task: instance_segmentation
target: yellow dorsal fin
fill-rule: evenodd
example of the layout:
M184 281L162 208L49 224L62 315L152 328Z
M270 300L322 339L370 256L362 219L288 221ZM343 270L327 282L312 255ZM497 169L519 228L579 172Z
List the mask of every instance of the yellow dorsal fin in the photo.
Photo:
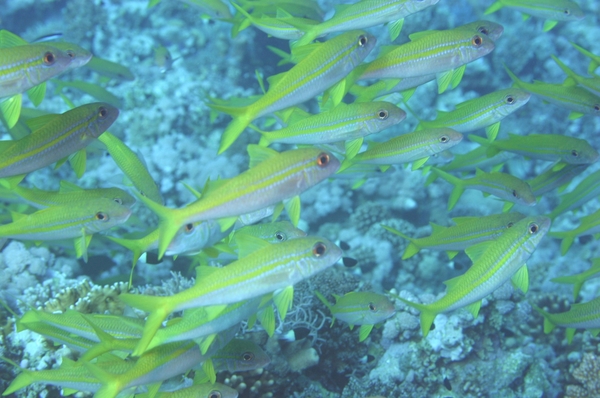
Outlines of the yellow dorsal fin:
M492 241L484 241L486 242L481 242L469 247L465 250L465 252L473 262L476 262L481 256L490 246L494 244L494 242Z
M238 255L240 259L255 251L271 245L268 241L262 239L252 235L248 234L239 234L236 238L236 242L238 246Z
M250 144L247 148L248 153L250 160L249 167L251 168L258 164L271 158L279 154L278 152L270 148L264 147L258 145Z

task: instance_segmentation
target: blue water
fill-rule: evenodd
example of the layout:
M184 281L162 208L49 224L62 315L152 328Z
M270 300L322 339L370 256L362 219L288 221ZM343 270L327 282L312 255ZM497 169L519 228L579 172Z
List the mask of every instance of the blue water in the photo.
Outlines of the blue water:
M322 236L343 246L345 256L358 261L352 268L339 264L296 286L294 307L271 339L259 326L243 327L237 335L257 342L271 358L271 364L259 371L218 373L217 381L236 387L242 397L531 397L600 396L598 339L579 329L572 344L566 344L562 327L544 335L542 318L530 305L546 306L550 312L566 311L573 300L571 286L551 282L551 278L583 272L599 254L598 240L589 235L576 240L566 256L560 255L560 241L545 236L528 262L530 287L525 295L507 283L484 300L477 320L463 309L439 315L427 339L421 336L418 313L397 301L397 313L359 344L358 331L337 320L330 329L331 312L314 297L312 291L341 295L354 291L395 292L410 300L431 302L446 290L442 282L466 272L472 262L463 252L451 260L442 252L424 250L406 261L400 260L407 242L381 228L380 224L390 225L410 236L428 236L431 231L429 223L451 226L451 218L501 213L503 202L468 189L451 212L446 211L451 185L439 179L427 186L422 172L398 166L352 190L355 179L327 179L301 195L302 209L299 227L310 235ZM121 99L120 116L109 130L143 158L168 207L181 207L195 199L182 183L201 189L207 179L231 178L248 169L247 144L257 144L260 134L247 129L227 151L217 156L221 136L231 117L211 113L205 101L261 95L255 72L266 77L289 70L290 65L277 66L279 59L267 46L289 51L288 43L250 27L231 38L231 22L201 17L201 11L182 1L166 0L149 10L143 0L82 0L48 1L4 0L0 10L0 26L30 41L51 33L91 51L94 55L124 65L132 71L136 80L106 79L84 67L59 75L60 80L82 80L100 85ZM523 21L519 12L508 7L484 17L483 12L492 2L441 0L438 4L407 17L400 35L392 44L384 25L366 29L377 38L377 45L366 61L374 60L383 45L406 43L411 33L432 29L448 29L483 18L505 26L493 52L469 64L458 87L438 95L435 81L419 87L406 106L396 99L409 116L402 123L368 138L380 142L414 130L419 119L434 120L436 110L451 111L456 104L512 85L503 64L525 81L562 82L566 77L550 56L555 55L581 75L585 75L590 61L569 43L575 43L600 56L600 4L592 0L577 1L586 16L578 22L561 22L549 32L542 31L543 19L534 17ZM87 264L75 258L71 242L20 245L10 240L0 259L0 290L15 311L41 306L65 289L57 308L66 309L80 297L71 291L85 279L102 286L129 280L131 252L101 237L93 237ZM527 104L501 122L499 140L509 134L564 134L586 140L599 151L600 115L569 119L569 110L532 96ZM23 185L56 190L63 179L87 188L123 185L122 173L101 144L89 146L86 173L78 180L69 165L39 170L28 175ZM60 357L78 358L69 348L54 347L33 333L16 333L8 314L0 345L0 354L28 368L39 370L56 367ZM197 260L192 257L167 257L159 262L152 251L135 267L133 286L158 286L156 292L166 296L189 286ZM127 223L107 233L113 237L146 231L157 226L157 217L139 202ZM527 181L543 171L550 163L516 156L505 163L503 171ZM99 293L104 304L75 305L82 312L128 312L115 296L127 286L119 285ZM580 218L599 209L598 198L593 198L578 211L562 215L553 222L552 231L577 227ZM535 207L517 206L513 209L528 215L548 214L560 200L556 190L544 195ZM56 83L50 82L41 110L60 114L70 109L55 92ZM14 396L59 396L57 387L35 384ZM598 297L600 284L593 280L585 283L577 302L586 302ZM78 106L96 99L69 88L63 93ZM9 364L0 363L3 389L18 373ZM171 65L155 58L155 48L167 47L173 61ZM452 152L460 155L478 147L465 138ZM572 181L567 191L598 168L597 162ZM320 2L328 18L338 1ZM307 112L318 113L317 100L305 102ZM272 147L279 151L293 148L279 143ZM11 139L5 127L1 128L3 139ZM182 380L176 377L168 385L174 387ZM2 211L8 223L9 204Z

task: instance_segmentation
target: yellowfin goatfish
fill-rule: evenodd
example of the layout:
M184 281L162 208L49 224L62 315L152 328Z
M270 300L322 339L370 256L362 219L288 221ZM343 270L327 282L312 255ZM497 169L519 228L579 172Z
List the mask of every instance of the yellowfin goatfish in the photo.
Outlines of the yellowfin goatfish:
M96 198L76 205L62 206L53 206L28 215L24 215L13 213L14 222L0 226L0 237L6 237L21 240L29 240L40 241L76 238L75 246L78 257L83 257L87 262L87 248L93 234L126 222L131 214L131 210L125 206L117 203L111 199L101 198Z
M30 135L16 141L4 141L0 143L0 177L6 177L25 174L41 168L66 157L84 148L111 126L119 114L118 109L106 103L91 103L76 108L59 115L47 115L27 121L32 130Z
M28 188L19 186L9 189L0 187L0 197L4 200L11 200L15 199L26 203L34 207L43 208L54 206L60 206L77 205L85 201L100 197L110 199L129 208L135 203L135 198L119 188L108 188L84 189L61 180L61 187L59 191L47 191L36 188Z
M594 172L586 177L572 190L559 196L560 203L556 206L548 216L552 219L556 218L559 215L565 213L570 210L577 209L594 198L600 196L600 169L599 171Z
M336 303L332 304L319 292L315 290L315 294L331 312L334 318L331 324L332 326L336 318L349 324L350 328L353 329L354 325L360 325L359 336L359 342L364 341L369 335L375 324L379 324L396 314L396 310L393 302L383 295L371 292L352 292L348 293L343 296L333 295L336 299Z
M558 188L560 193L569 184L573 181L574 177L586 170L589 164L566 164L561 162L550 165L547 169L537 176L532 179L527 181L536 197L539 197L546 193Z
M494 171L499 171L504 163L509 159L516 156L515 154L508 152L502 152L490 158L487 155L487 148L480 146L464 154L457 154L454 159L450 164L441 166L440 169L448 172L451 171L457 171L462 172L473 171L478 168L483 169L490 168ZM428 183L436 179L436 175L432 173L427 181Z
M358 154L350 159L345 159L340 167L340 171L344 170L355 163L363 163L380 165L382 171L385 171L389 165L413 162L413 170L420 168L432 155L441 152L454 146L461 142L463 137L460 133L448 128L433 128L400 135L388 141L379 143L373 143L368 146L367 150Z
M432 229L432 235L421 238L412 238L395 229L388 226L382 225L383 228L409 241L409 242L402 256L402 260L410 258L424 248L432 250L446 251L450 259L454 258L458 252L483 241L493 240L500 236L507 228L511 228L514 224L525 217L522 213L515 212L513 213L505 213L479 217L460 217L452 219L456 225L448 227L443 227L430 222Z
M252 154L261 147L248 146L251 159L260 157L262 161L243 173L225 182L208 192L195 202L185 207L177 209L166 208L144 197L139 198L161 218L160 228L159 259L163 256L171 240L182 226L197 221L213 219L232 218L230 225L242 214L246 214L278 203L285 199L296 198L301 193L333 174L339 167L339 160L328 152L315 148L309 148L286 151L281 153L265 148L260 149L260 155ZM299 199L291 199L297 202L290 217L296 224L299 217Z
M600 233L600 210L596 210L598 211L580 218L579 226L572 230L568 231L550 231L549 236L562 239L561 246L561 254L564 256L578 236L587 235L594 235Z
M257 129L262 135L259 145L267 145L273 142L292 144L321 144L352 140L358 144L356 150L360 149L363 137L376 133L401 122L406 117L406 113L395 105L388 102L367 102L369 103L340 104L329 110L297 121L282 129L270 132Z
M431 128L448 127L463 133L483 128L485 128L487 136L491 140L495 139L499 131L500 121L526 104L530 98L530 94L526 91L515 88L511 88L492 92L492 93L457 104L455 110L449 112L437 111L437 116L435 120L431 121L420 121L419 128Z
M283 319L293 297L293 285L331 266L341 258L342 250L328 240L315 237L306 237L291 240L274 245L269 243L245 256L240 252L240 259L223 268L199 267L199 277L196 285L172 296L162 297L128 294L122 294L118 297L126 304L149 312L143 336L135 350L134 356L144 352L167 315L175 311L204 306L217 306L246 300L280 290L275 299ZM218 307L213 310L215 315L222 311Z
M403 23L403 18L433 5L437 4L438 0L361 0L352 4L345 5L338 5L336 8L336 13L328 20L316 25L307 25L295 24L297 27L305 32L301 38L292 44L294 46L300 46L308 44L317 38L331 33L345 31L353 29L362 29L371 27L382 24L388 23L389 27L391 40L395 40L400 33Z
M600 258L596 258L591 261L593 261L592 266L587 270L578 274L568 276L560 277L555 278L551 279L552 282L564 284L573 284L573 299L576 300L583 285L587 280L597 277L600 273ZM549 235L553 232L550 232L549 234Z
M516 86L535 95L548 102L558 105L571 111L568 119L575 119L587 114L600 116L600 98L587 90L578 86L555 84L547 83L539 81L534 81L534 83L527 83L521 80L505 66L505 69L513 81Z
M208 104L211 108L231 115L233 119L226 128L223 134L219 150L219 154L227 149L253 120L259 117L306 101L341 81L369 54L374 47L376 42L375 37L363 31L351 31L338 36L319 45L287 72L269 78L270 87L266 93L252 104L242 107L237 107L214 104ZM334 103L339 103L342 98L338 98ZM344 92L343 86L340 93Z
M548 334L557 326L566 328L565 336L569 344L572 342L576 329L590 329L592 336L596 337L600 332L600 296L588 302L576 304L572 304L570 309L565 312L552 314L547 312L536 306L532 307L544 317L544 333Z
M476 319L481 305L481 299L492 293L507 281L512 279L513 284L524 292L528 290L529 279L525 263L529 258L550 227L550 219L542 216L535 216L522 219L509 228L494 241L483 242L468 248L466 252L474 263L465 274L445 282L447 288L445 296L430 304L418 304L399 297L404 303L420 311L422 335L426 337L437 314L443 313L465 307Z
M504 209L506 211L510 209L514 203L529 206L533 206L537 203L535 197L529 185L525 182L509 174L498 172L487 173L478 169L476 171L476 176L468 179L462 180L437 168L431 170L440 177L452 184L454 188L450 196L448 204L448 211L452 210L458 201L465 189L474 189L482 191L484 195L489 194L493 195L509 202L505 204Z
M272 17L263 14L258 17L250 14L245 10L232 1L232 5L247 19L242 21L239 27L234 26L233 31L234 36L240 31L244 29L250 24L271 36L286 40L291 40L300 38L305 33L290 23L296 21L296 24L301 23L308 25L314 25L319 23L311 19L297 18L280 9L278 11L277 17Z
M438 92L443 92L451 83L454 88L461 80L466 64L486 55L494 49L495 45L489 37L481 33L473 33L472 29L463 29L459 27L454 29L441 31L424 32L415 39L407 43L397 46L384 46L375 60L360 67L361 74L359 79L404 78L433 74L437 74L438 84Z
M160 391L151 397L150 393L142 393L134 395L137 398L237 398L239 395L238 391L221 383L208 383L196 384L189 387L183 388L173 391L168 392L166 391Z
M581 20L585 16L583 12L575 2L568 0L498 0L485 10L484 15L490 14L504 7L508 7L514 9L523 13L523 20L527 19L531 16L546 19L543 28L544 32L551 30L559 21L572 21Z
M21 93L27 91L32 102L37 106L44 98L46 89L45 81L69 69L81 66L88 62L91 57L91 53L74 44L61 42L53 43L49 42L30 44L18 36L5 30L0 30L0 98L10 97L0 102L0 110L9 128L13 127L19 118L21 107Z
M162 204L163 200L158 186L150 174L143 160L125 144L118 138L109 132L106 132L98 138L106 147L112 158L131 183L138 191L140 195L145 196L157 203Z
M487 148L487 154L491 157L502 151L507 151L519 154L526 157L549 161L559 161L570 164L591 164L596 162L600 156L596 150L586 141L582 139L556 134L530 134L523 136L513 134L509 134L509 139L490 142L478 136L469 135L469 139Z
M130 81L135 80L135 75L126 67L118 63L103 59L96 56L93 56L91 60L85 66L97 73L107 77L112 78Z

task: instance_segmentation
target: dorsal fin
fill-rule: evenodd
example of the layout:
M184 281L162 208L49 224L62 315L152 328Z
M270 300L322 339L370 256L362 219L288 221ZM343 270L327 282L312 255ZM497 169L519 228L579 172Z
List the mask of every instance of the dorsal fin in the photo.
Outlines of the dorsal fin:
M249 167L251 168L262 162L272 158L278 154L278 152L270 148L264 147L258 145L250 144L247 148L248 153L250 158Z

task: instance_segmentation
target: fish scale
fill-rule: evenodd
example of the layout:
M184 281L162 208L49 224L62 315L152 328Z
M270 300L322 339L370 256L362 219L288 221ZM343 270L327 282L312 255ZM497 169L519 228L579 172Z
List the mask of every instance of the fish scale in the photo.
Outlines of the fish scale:
M41 116L49 119L43 126L35 130L29 135L19 140L12 142L2 142L4 150L0 154L0 177L6 177L29 173L66 157L85 147L106 130L115 121L119 114L118 109L106 103L99 102L84 105L53 117Z

